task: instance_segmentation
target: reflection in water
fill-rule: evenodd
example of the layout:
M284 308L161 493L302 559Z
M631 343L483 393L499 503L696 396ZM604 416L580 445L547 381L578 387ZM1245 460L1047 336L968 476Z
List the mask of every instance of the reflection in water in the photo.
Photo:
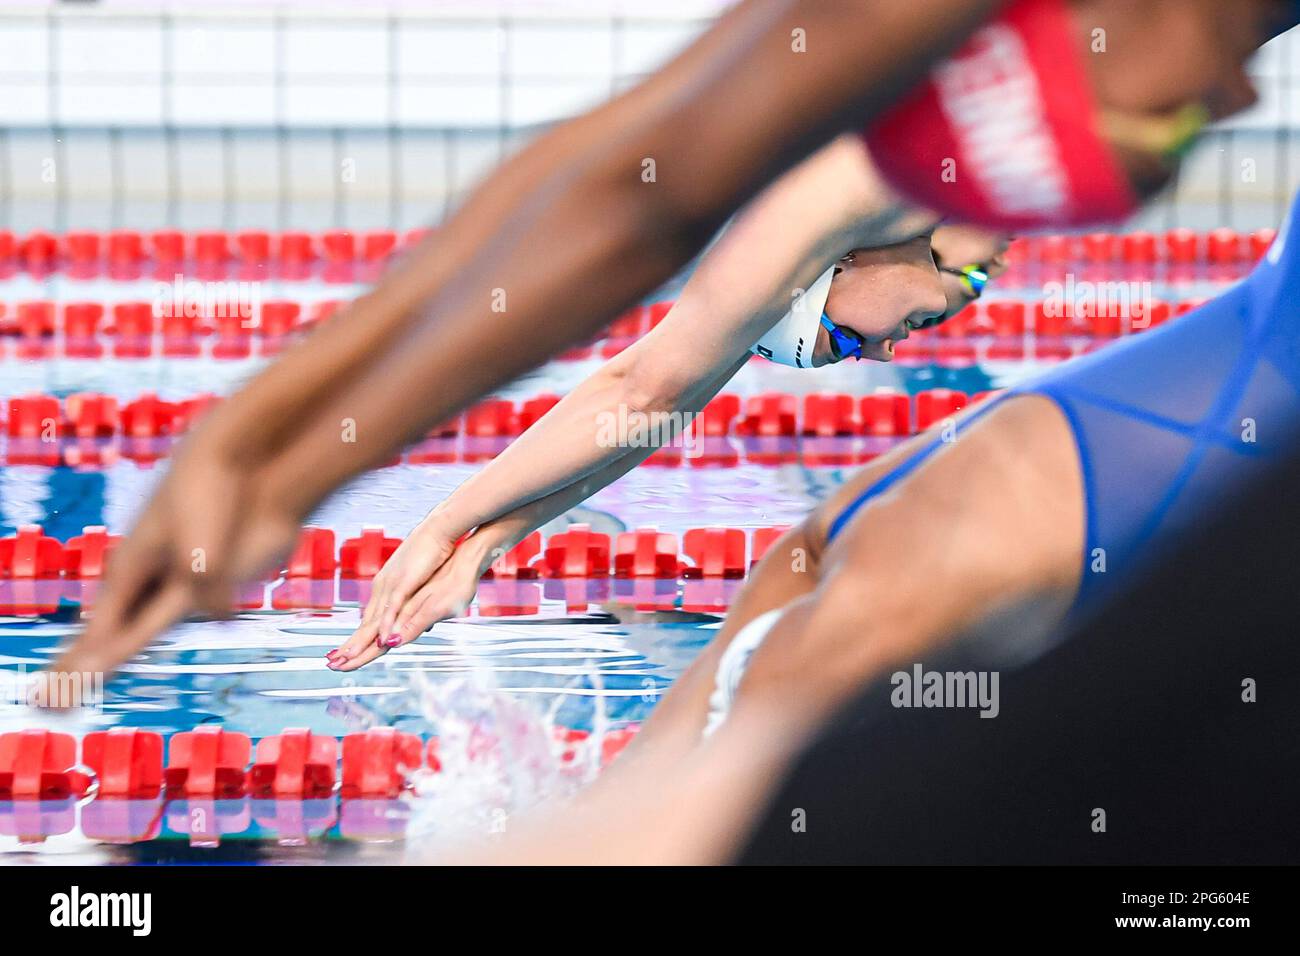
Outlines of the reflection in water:
M599 712L615 727L643 720L658 697L710 637L717 624L684 614L680 623L619 624L604 615L542 623L563 614L563 607L548 601L535 621L512 619L467 619L440 623L417 642L394 651L375 664L348 675L326 669L324 654L349 635L357 619L357 610L291 615L249 615L229 622L181 624L107 683L103 711L85 718L93 724L126 724L167 733L214 721L258 737L295 725L338 736L381 725L424 734L433 732L421 695L436 687L476 674L489 674L494 692L533 702L562 726L590 730ZM14 697L17 678L48 663L71 625L12 621L0 625L0 681L6 703ZM9 729L31 717L8 702L0 713L0 725Z
M562 605L551 602L536 620L458 620L438 625L420 640L349 676L326 669L323 654L349 634L358 616L355 609L324 614L252 615L226 623L193 623L177 628L108 683L103 707L56 715L20 706L24 677L49 662L70 625L9 619L0 622L0 732L36 727L81 735L110 725L133 726L169 733L215 722L258 738L296 726L337 737L383 725L436 740L439 773L416 772L414 793L395 799L280 801L251 798L199 802L206 826L196 831L186 801L53 801L0 804L0 852L47 859L187 860L250 859L283 859L295 846L329 860L355 852L335 845L337 838L374 845L417 836L423 853L442 838L501 832L510 816L542 800L569 796L599 770L604 734L643 721L660 695L708 640L718 623L700 615L681 615L680 623L619 624L606 614L564 619ZM96 850L95 840L122 845Z

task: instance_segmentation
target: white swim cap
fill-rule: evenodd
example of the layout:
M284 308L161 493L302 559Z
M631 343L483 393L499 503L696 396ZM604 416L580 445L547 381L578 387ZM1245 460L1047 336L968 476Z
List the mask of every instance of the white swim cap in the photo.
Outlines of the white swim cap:
M797 368L813 368L813 353L820 328L820 320L826 304L836 267L832 266L817 279L808 290L796 297L789 312L752 347L752 351L775 363Z

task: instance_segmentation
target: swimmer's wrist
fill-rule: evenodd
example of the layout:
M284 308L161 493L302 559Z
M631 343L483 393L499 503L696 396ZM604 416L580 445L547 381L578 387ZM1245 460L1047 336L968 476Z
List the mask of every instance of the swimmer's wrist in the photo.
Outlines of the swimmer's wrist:
M459 486L445 499L432 509L426 519L432 527L449 536L451 540L457 540L470 531L502 518L511 512L512 505L503 498L503 491L492 488L492 482L484 477L494 473L494 468L490 467L472 476Z
M416 530L435 536L440 539L455 542L475 527L475 522L467 522L462 512L454 506L449 498L432 509L420 523Z
M476 562L480 575L486 572L492 564L513 548L525 535L514 535L511 529L498 522L492 522L476 529L474 533L460 545L460 549L466 551L468 556Z

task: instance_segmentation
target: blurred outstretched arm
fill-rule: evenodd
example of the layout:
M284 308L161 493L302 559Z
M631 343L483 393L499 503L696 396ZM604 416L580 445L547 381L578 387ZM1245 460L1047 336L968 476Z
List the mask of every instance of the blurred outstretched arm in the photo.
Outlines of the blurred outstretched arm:
M92 623L57 667L111 670L191 608L220 613L230 607L237 582L257 576L290 549L302 520L328 493L489 391L590 333L668 278L705 244L727 217L766 182L837 134L872 118L1000 4L994 0L747 0L725 14L699 41L633 91L544 135L487 180L459 213L404 260L377 288L213 412L179 452L169 473L116 555Z

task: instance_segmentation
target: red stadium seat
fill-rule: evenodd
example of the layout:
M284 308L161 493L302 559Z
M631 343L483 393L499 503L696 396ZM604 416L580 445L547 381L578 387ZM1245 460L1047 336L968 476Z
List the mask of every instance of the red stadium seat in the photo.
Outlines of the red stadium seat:
M921 391L916 397L916 423L918 432L924 432L934 424L954 415L968 404L968 397L964 392L943 388Z
M682 576L689 579L700 578L743 578L746 571L746 537L742 529L710 527L689 529L683 537L683 552L693 563L682 568Z
M816 393L805 396L802 432L804 436L850 436L860 434L862 430L862 421L851 395L840 393L835 394Z
M789 526L777 526L775 527L758 528L753 531L750 564L751 568L763 558L777 540L789 530Z
M908 396L902 393L886 390L882 390L864 397L860 401L860 413L864 434L880 437L902 437L911 434L911 412Z
M617 578L677 578L681 562L678 552L676 535L660 532L654 527L643 527L630 532L622 532L615 537L614 572Z

